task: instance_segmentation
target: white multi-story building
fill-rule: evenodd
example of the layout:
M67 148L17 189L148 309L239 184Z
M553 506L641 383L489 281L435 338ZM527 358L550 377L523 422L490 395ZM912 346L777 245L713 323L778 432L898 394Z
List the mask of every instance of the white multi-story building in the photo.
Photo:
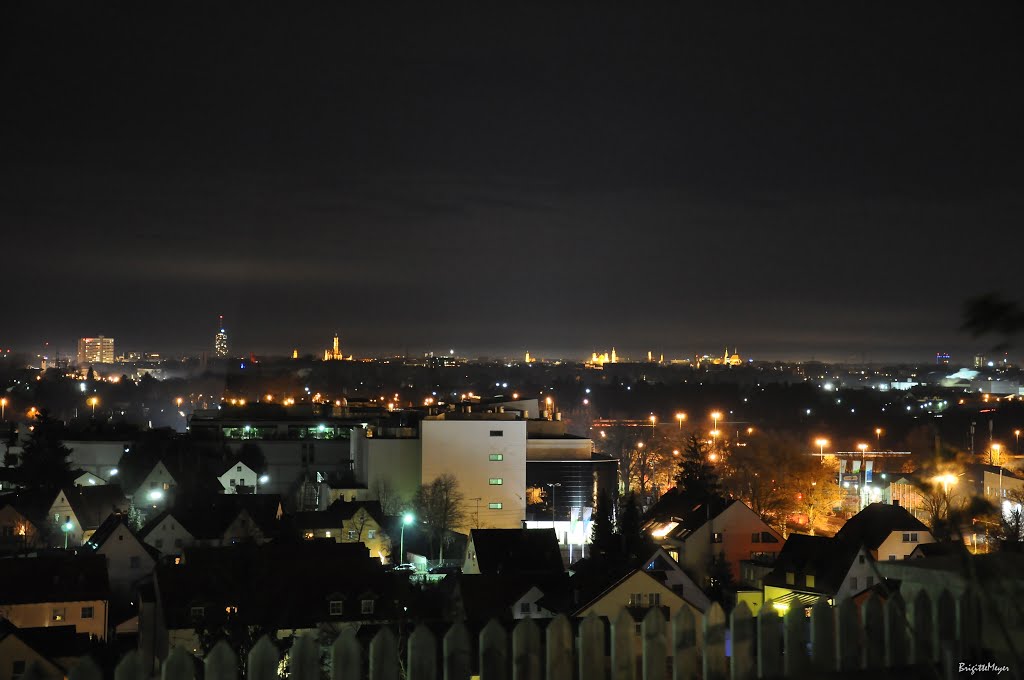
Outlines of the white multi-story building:
M94 338L81 338L78 343L77 362L80 366L95 364L113 364L115 359L114 339L101 336Z

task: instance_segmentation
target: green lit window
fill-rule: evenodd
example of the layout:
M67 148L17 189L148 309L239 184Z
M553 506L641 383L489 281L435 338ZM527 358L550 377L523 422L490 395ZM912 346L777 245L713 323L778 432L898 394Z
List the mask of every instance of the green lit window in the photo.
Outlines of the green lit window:
M503 459L503 454L499 453L491 453L493 454L489 454L489 460L492 461L502 461Z
M493 502L488 504L488 508L491 509L502 509L502 503L498 502L497 504Z
M501 478L490 478L489 480L489 484L492 485L502 485L503 483L503 479Z

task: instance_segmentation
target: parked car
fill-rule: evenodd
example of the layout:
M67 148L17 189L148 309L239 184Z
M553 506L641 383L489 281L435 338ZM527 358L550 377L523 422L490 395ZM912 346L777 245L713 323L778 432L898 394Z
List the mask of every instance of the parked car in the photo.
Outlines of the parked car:
M408 563L405 563L394 566L392 570L396 572L416 573L417 567L413 564Z

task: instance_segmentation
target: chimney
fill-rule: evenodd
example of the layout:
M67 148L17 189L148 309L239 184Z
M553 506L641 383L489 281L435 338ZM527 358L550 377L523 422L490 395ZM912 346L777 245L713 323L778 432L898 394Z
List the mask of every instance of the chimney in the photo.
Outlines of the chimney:
M900 506L900 501L897 499L893 499L892 501L892 505L898 507Z

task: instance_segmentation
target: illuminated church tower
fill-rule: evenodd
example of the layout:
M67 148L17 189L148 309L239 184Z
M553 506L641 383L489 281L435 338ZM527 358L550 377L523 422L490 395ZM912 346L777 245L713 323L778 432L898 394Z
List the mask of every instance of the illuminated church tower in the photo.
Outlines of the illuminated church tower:
M223 318L222 314L219 318L219 330L215 336L214 347L215 355L218 357L227 357L228 353L228 339L223 322Z

